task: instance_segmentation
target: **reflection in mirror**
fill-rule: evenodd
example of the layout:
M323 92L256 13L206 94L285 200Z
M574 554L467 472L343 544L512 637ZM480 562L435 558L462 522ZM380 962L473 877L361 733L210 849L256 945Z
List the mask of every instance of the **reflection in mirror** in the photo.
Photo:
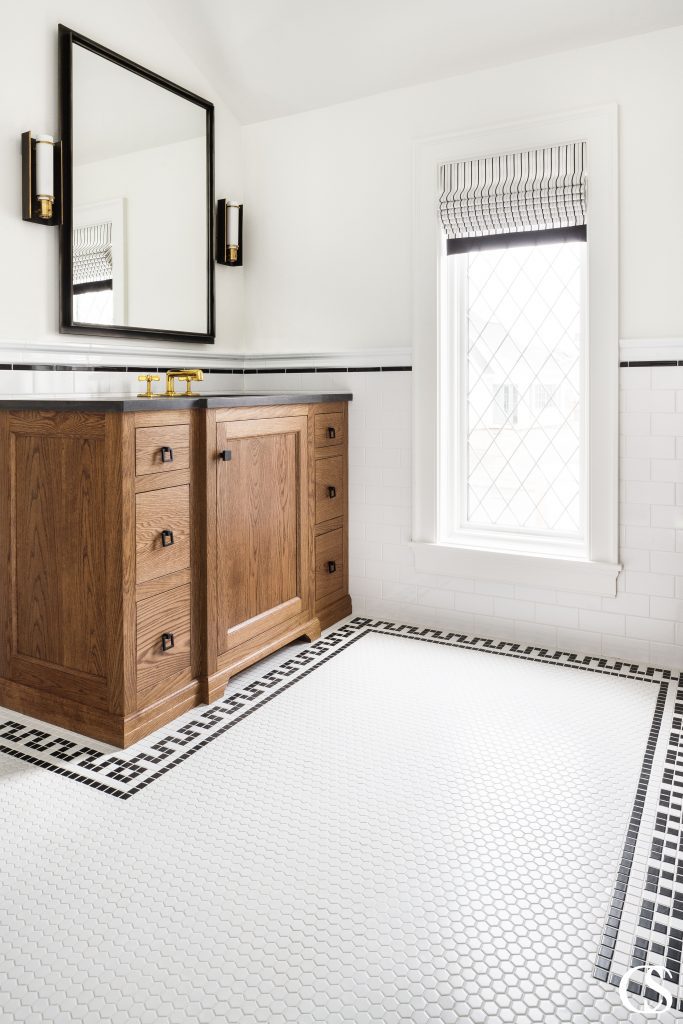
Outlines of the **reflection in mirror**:
M73 213L72 253L73 323L175 332L207 333L208 329L209 269L207 259L207 111L201 106L74 42L72 64L73 127L72 132Z

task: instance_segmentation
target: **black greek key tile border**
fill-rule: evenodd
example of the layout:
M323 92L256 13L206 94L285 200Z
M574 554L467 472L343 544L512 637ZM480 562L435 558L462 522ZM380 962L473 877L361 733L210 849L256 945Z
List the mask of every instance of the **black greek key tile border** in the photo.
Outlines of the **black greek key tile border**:
M657 683L663 688L673 681L680 683L683 678L667 670L639 666L623 660L577 655L536 646L492 640L456 632L403 625L369 618L355 617L312 644L308 644L281 664L211 705L190 711L174 725L124 751L101 750L91 741L79 742L40 722L19 722L0 710L0 752L29 763L123 800L129 799L301 680L369 633L396 636L502 656Z

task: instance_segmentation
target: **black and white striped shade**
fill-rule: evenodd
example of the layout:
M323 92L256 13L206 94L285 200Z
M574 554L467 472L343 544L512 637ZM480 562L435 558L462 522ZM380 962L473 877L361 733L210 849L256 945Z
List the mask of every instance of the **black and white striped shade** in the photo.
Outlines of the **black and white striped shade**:
M111 221L99 224L73 228L73 285L84 285L96 282L111 280L113 271L112 242L112 226Z
M553 232L553 238L586 237L586 184L587 148L585 141L534 150L444 164L440 168L439 214L448 242L448 253L488 246L483 241L506 235L509 242L515 234L530 240L532 233ZM477 239L482 240L482 245L467 244Z

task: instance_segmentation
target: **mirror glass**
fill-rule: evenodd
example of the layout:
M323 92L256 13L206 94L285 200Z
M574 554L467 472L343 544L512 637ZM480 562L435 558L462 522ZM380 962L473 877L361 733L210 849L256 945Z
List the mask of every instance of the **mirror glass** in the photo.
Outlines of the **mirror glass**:
M212 273L209 239L207 109L211 105L195 102L74 41L72 46L71 221L71 326L97 325L104 328L211 335Z

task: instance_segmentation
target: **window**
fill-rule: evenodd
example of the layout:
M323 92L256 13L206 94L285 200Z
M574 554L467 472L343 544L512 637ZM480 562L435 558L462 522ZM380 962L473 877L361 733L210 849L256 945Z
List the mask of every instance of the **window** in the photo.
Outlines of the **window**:
M586 551L586 504L584 399L585 241L568 241L545 245L527 245L457 254L448 258L449 307L451 311L445 342L453 357L445 360L452 378L447 383L448 400L460 414L446 417L442 447L446 480L441 528L444 538L473 546L565 553Z
M418 572L550 587L613 596L620 567L618 563L618 174L617 107L604 107L415 143L413 223L413 548Z

